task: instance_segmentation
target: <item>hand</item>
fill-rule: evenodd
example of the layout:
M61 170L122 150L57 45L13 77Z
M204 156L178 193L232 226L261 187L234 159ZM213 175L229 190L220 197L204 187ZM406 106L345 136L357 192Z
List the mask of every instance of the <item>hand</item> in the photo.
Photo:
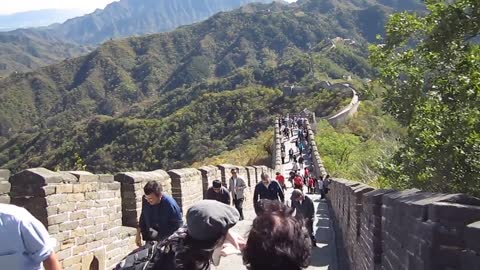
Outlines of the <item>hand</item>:
M140 247L142 246L142 242L140 230L141 229L137 228L136 238L135 239L135 244L138 246L136 247Z
M241 236L239 234L232 231L229 231L226 236L226 238L222 247L221 254L224 257L229 255L241 253L241 249L242 250L245 248L246 244L246 240Z

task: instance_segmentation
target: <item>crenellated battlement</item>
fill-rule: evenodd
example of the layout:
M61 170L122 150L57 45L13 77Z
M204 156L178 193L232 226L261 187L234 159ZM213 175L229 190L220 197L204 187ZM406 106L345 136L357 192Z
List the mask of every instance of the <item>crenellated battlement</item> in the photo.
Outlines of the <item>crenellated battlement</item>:
M143 188L147 181L154 180L161 184L165 192L171 194L181 207L184 214L192 204L204 198L205 191L214 179L221 179L223 183L228 182L231 168L236 168L248 186L246 193L250 198L255 184L259 182L262 172L274 176L274 171L266 166L237 166L229 164L216 166L205 166L198 169L192 168L184 168L167 171L159 170L148 172L124 172L113 175L97 174L81 171L55 172L42 168L26 169L12 176L8 170L0 170L0 200L4 203L9 203L24 207L45 225L51 236L57 240L56 251L64 269L91 269L90 266L98 263L100 269L112 269L123 257L136 248L135 243L136 228L141 211Z

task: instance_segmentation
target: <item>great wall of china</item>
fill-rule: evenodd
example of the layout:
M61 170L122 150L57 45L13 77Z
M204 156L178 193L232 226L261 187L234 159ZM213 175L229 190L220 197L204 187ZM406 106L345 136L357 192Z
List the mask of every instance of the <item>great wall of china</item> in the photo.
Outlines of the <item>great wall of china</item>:
M193 203L202 199L207 188L214 179L221 179L225 184L231 168L237 168L248 184L247 197L251 197L253 188L260 180L260 174L265 173L274 178L275 169L281 167L280 152L280 130L276 121L272 165L273 169L265 166L249 166L221 165L179 169L167 171L159 170L148 172L125 172L114 175L97 175L82 171L56 172L41 168L28 169L13 175L7 170L0 170L0 202L15 204L26 208L45 225L51 235L57 240L56 250L64 270L110 269L135 247L135 228L140 214L143 185L150 180L158 180L167 192L173 195L185 213ZM480 269L480 200L461 194L439 194L424 192L415 189L403 191L376 189L367 185L342 179L333 179L329 199L336 226L337 245L343 248L345 255L343 269ZM312 127L308 123L308 134L311 145L314 173L318 176L327 173L316 145Z

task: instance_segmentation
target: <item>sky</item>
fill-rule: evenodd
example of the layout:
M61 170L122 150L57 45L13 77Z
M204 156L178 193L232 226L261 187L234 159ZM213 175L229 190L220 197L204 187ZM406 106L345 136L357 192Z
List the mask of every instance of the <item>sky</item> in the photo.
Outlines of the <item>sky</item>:
M46 9L79 9L83 11L89 12L93 12L97 8L103 9L106 5L112 2L119 1L117 0L0 0L0 14L9 14L26 11ZM287 0L287 2L293 2L296 0Z
M104 8L108 4L117 0L0 0L0 14L8 14L20 12L33 10L48 9L79 9L91 12L98 8Z

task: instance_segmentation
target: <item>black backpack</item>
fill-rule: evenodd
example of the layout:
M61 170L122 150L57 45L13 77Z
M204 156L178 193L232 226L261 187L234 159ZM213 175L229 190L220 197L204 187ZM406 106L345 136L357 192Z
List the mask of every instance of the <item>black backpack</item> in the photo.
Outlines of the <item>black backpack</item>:
M175 270L175 253L167 246L162 246L161 243L153 242L152 243L148 243L143 247L134 251L130 254L125 257L113 270L153 270L157 269L168 270Z

